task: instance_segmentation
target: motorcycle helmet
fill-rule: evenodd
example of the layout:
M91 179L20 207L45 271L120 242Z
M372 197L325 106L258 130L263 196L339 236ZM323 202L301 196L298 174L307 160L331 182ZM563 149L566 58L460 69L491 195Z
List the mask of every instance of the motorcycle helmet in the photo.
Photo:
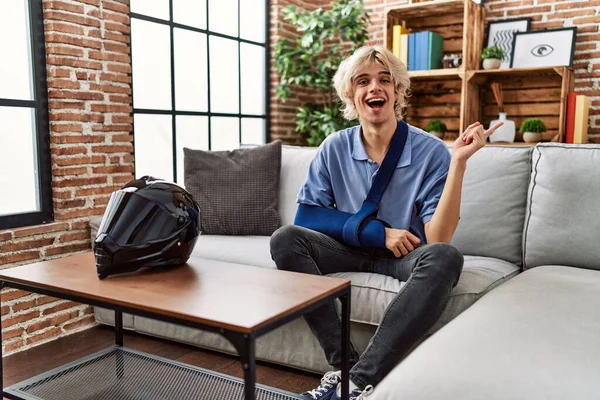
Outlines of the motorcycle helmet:
M184 264L188 259L201 232L199 205L185 189L176 184L148 176L144 176L127 184L119 190L112 193L93 244L98 278L103 279L109 275L132 272L144 267L158 267Z

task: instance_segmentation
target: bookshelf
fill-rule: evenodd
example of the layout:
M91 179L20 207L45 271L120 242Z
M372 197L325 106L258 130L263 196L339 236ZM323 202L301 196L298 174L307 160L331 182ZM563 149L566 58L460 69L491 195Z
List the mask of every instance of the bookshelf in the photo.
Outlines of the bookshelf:
M386 10L384 45L391 50L393 25L401 25L413 32L428 30L436 32L444 38L443 54L461 53L463 61L459 68L454 68L409 72L412 93L407 110L406 121L423 129L432 119L441 119L448 127L447 139L452 139L474 121L479 121L486 126L498 116L498 109L490 87L490 82L502 82L504 98L504 107L509 119L514 120L517 128L516 145L527 145L521 141L518 128L526 118L541 118L550 129L543 136L542 141L548 141L557 135L563 142L566 110L566 100L568 92L574 89L573 69L565 67L524 68L495 70L482 70L480 57L484 44L485 30L485 8L471 0L430 0L417 3L399 5Z

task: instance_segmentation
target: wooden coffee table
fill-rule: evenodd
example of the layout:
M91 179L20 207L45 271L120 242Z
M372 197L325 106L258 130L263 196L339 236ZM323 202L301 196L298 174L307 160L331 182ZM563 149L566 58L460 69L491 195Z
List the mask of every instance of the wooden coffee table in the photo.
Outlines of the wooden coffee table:
M147 270L138 273L111 276L102 281L97 278L93 252L11 268L0 271L0 287L11 287L115 310L116 343L113 347L6 388L0 385L0 391L9 399L85 400L155 399L159 400L176 399L295 399L299 396L256 383L255 341L260 336L336 298L341 299L342 309L343 391L347 399L349 374L348 366L350 298L350 280L295 273L195 258L180 267ZM128 349L123 346L122 312L223 334L238 351L244 370L244 380L235 378Z

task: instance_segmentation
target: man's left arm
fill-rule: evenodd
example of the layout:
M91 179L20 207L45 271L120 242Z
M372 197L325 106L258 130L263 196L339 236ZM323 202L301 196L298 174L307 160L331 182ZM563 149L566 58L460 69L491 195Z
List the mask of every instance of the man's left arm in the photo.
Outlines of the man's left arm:
M468 127L458 138L453 145L452 155L445 185L436 208L430 221L426 222L424 226L426 239L428 244L440 242L450 243L459 221L462 189L463 181L468 159L481 148L484 147L487 139L495 130L503 124L501 121L486 131L478 121Z

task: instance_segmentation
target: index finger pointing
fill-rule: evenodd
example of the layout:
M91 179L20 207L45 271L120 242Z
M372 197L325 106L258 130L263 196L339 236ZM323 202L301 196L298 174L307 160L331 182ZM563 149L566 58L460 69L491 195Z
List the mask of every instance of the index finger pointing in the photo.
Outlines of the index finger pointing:
M486 138L488 137L501 126L505 123L501 121L499 121L493 126L489 129L484 132L484 138Z

